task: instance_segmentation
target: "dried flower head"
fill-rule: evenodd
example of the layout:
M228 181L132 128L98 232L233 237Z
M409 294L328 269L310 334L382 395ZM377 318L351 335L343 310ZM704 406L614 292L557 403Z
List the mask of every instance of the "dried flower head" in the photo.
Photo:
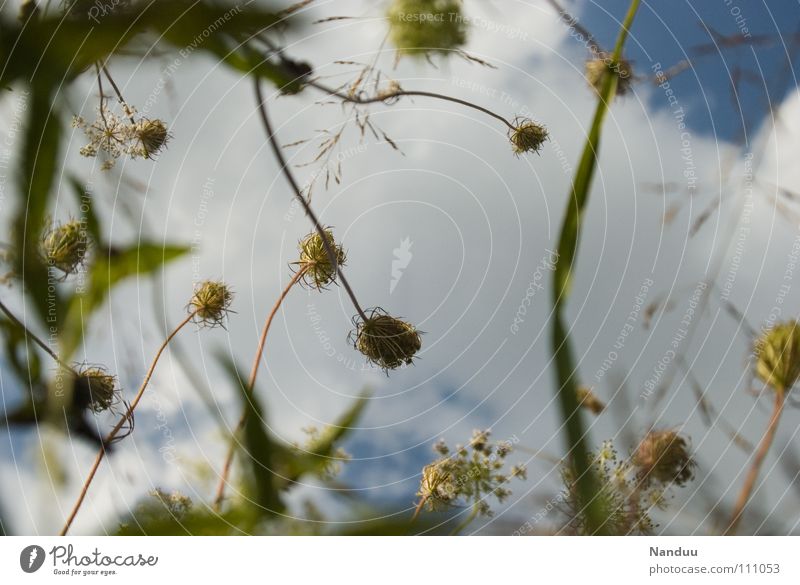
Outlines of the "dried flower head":
M52 266L63 272L65 276L75 273L84 263L90 242L88 235L82 224L76 220L72 220L66 223L57 225L51 225L43 234L40 246L40 251L43 259L47 265Z
M462 8L460 0L393 0L388 12L390 27L390 40L397 49L399 55L426 56L432 53L446 54L453 51L458 51L467 41L467 21L462 15Z
M489 430L475 430L467 446L457 445L452 454L444 441L440 440L434 445L434 449L441 457L423 468L418 494L418 509L424 508L432 512L456 506L473 505L477 514L489 516L493 513L487 501L489 496L495 496L500 503L512 493L506 486L512 478L526 479L526 468L522 465L513 465L508 473L504 472L505 458L512 451L508 442L491 442Z
M171 136L167 129L166 125L160 120L141 119L136 125L136 135L138 139L143 157L150 159L161 150L162 150Z
M796 321L792 320L765 331L755 343L754 351L756 360L755 367L755 373L760 380L779 392L789 391L800 377L800 330Z
M597 58L590 60L586 62L586 79L593 88L600 94L607 75L615 75L617 79L616 95L621 96L627 94L630 90L632 86L633 76L633 71L629 61L622 59L615 65L611 54L605 53L600 53Z
M193 314L194 321L199 324L213 327L222 324L230 308L233 298L233 294L228 285L220 281L207 280L197 285L187 308L189 312Z
M334 252L336 259L337 267L332 264L323 239L317 231L313 232L304 237L299 243L300 260L294 263L303 271L303 283L320 291L336 280L338 266L343 266L346 262L346 254L342 246L336 244L331 228L324 229L325 239Z
M113 407L119 400L119 392L116 377L110 374L103 367L91 366L82 369L78 372L73 384L74 403L86 406L96 413L103 412Z
M419 352L421 345L421 335L413 325L389 315L379 307L372 310L366 320L356 319L356 329L350 334L350 338L356 348L367 357L370 362L387 371L397 368L404 364L411 364L415 355Z
M509 138L512 144L514 152L518 155L529 152L538 153L547 139L549 134L545 127L526 118L517 118L514 124L515 128L509 131Z
M596 395L591 388L581 386L577 390L577 397L580 405L596 415L598 415L605 409L605 405Z
M644 484L653 481L667 485L674 483L681 487L694 478L694 469L696 464L690 454L688 441L675 431L669 430L662 431L651 431L642 439L632 457L632 463L637 468L639 480Z
M72 123L73 127L82 129L90 142L80 149L80 155L87 157L95 157L102 154L105 158L101 168L106 171L115 165L115 161L123 155L127 155L133 159L139 158L152 159L165 145L171 136L163 121L143 118L136 121L136 109L124 102L119 105L122 111L120 116L114 112L105 99L102 99L98 110L98 115L94 122L89 123L83 117L75 116Z

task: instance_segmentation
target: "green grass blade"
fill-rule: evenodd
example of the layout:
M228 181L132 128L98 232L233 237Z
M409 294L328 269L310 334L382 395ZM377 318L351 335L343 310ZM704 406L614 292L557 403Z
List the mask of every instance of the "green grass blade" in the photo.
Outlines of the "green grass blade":
M564 308L571 292L572 272L576 259L584 209L588 200L593 177L596 166L604 118L616 93L618 79L617 75L606 75L600 93L593 120L573 182L569 200L560 235L553 284L553 304L555 322L552 333L551 346L557 372L559 405L566 430L568 448L575 470L578 496L581 508L585 511L585 523L588 534L604 534L603 504L598 495L597 480L591 468L586 442L586 432L577 396L576 368L564 314ZM618 37L610 66L614 67L620 61L625 40L639 6L639 0L632 0Z

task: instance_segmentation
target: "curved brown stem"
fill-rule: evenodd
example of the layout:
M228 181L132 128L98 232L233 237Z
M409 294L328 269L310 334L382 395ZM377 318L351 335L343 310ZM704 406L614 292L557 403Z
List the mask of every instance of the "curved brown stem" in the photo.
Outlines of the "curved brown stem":
M486 114L502 122L512 130L517 130L516 126L504 117L486 108L469 101L439 93L416 90L400 90L370 97L357 97L345 94L316 82L311 82L310 85L330 95L350 103L360 104L364 105L382 102L402 97L427 97L459 104L476 110Z
M331 243L322 225L301 190L287 163L268 117L266 109L266 102L263 96L259 79L254 76L254 87L260 116L273 151L280 168L290 185L296 197L302 206L306 214L312 221L320 237L332 266L334 266L342 284L357 312L364 322L368 320L366 314L360 305L344 273Z
M735 535L746 505L751 495L761 467L773 442L781 415L786 402L786 392L776 388L774 408L765 433L761 441L736 502L731 520L723 535Z
M282 292L266 319L260 338L247 386L247 394L252 393L254 388L258 371L262 358L268 333L275 316L292 287L301 280L306 271L306 267L301 267L294 275ZM247 409L241 415L233 434L234 439L230 444L223 467L213 503L213 508L216 512L220 511L229 477L236 448L235 439L242 431L247 421Z
M184 326L190 322L195 315L195 312L191 312L168 336L160 346L134 398L129 405L125 413L105 438L92 466L76 501L59 534L64 537L68 532L88 492L89 488L106 453L105 445L109 444L119 433L132 417L135 409L139 403L152 377L159 359L170 342Z

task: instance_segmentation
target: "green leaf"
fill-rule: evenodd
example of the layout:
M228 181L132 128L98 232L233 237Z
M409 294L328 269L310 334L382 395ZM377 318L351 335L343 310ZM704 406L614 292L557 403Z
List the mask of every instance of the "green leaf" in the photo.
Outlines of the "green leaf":
M102 248L103 244L100 221L95 212L95 202L92 193L84 187L83 183L74 175L70 174L68 177L68 181L73 191L83 220L95 246Z
M263 411L254 392L249 392L245 381L240 375L236 366L226 354L219 354L218 358L234 385L238 388L247 420L244 429L244 438L245 455L250 461L251 474L258 514L262 516L273 516L284 510L284 506L280 498L274 457L277 447L269 435L263 424Z
M54 181L59 159L59 146L61 134L60 123L52 108L50 88L40 83L27 98L23 95L20 99L26 100L29 113L27 121L18 186L19 208L13 225L16 254L16 269L32 301L36 312L44 326L50 309L57 314L60 302L57 291L50 285L47 268L41 258L39 251L41 231L44 226L49 197Z

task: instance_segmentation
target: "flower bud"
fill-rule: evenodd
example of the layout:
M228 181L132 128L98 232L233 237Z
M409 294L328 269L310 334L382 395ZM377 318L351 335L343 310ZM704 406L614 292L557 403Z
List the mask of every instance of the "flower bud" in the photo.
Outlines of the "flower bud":
M373 363L386 371L397 368L404 364L411 364L414 357L421 347L421 340L420 333L410 324L387 314L381 309L373 309L370 316L364 321L357 322L356 329L351 335L355 347Z
M548 132L545 127L526 118L516 118L514 130L509 130L509 138L512 144L514 152L518 155L529 152L538 153L544 143L548 138Z
M755 344L755 374L763 382L779 392L789 391L800 377L800 330L796 322L792 320L774 327L764 332Z
M304 271L303 280L305 284L318 290L323 289L336 280L337 274L337 266L332 265L324 242L319 233L315 231L303 238L299 243L300 259L296 264ZM346 254L341 245L336 245L331 228L324 229L327 242L334 252L338 266L343 266L346 262Z
M678 486L682 486L693 479L695 463L690 454L687 440L674 431L650 431L641 441L633 455L632 462L638 469L638 475L644 484L652 480L665 484L674 483Z
M83 265L89 245L88 236L79 221L73 220L66 223L50 227L44 234L39 248L44 261L49 265L59 269L66 275L73 274Z
M607 74L617 75L617 82L616 95L621 96L626 94L632 88L633 75L633 71L629 61L622 59L615 65L610 53L602 53L596 58L586 62L586 77L588 82L595 90L599 94L602 90Z
M106 370L100 367L89 367L79 371L73 386L74 400L76 404L86 405L92 410L97 413L105 411L112 407L118 400L118 394L117 381L115 376L108 374Z
M422 57L434 52L446 54L452 51L458 51L467 41L467 21L462 15L462 6L460 0L394 0L389 8L388 15L390 26L390 39L400 55L404 54Z
M143 119L136 124L135 134L141 144L142 154L145 158L151 158L163 148L170 137L170 135L164 123L160 120Z
M230 308L233 298L233 294L227 285L220 281L213 281L209 280L201 283L197 286L187 309L193 316L196 323L212 327L217 325L221 325Z

